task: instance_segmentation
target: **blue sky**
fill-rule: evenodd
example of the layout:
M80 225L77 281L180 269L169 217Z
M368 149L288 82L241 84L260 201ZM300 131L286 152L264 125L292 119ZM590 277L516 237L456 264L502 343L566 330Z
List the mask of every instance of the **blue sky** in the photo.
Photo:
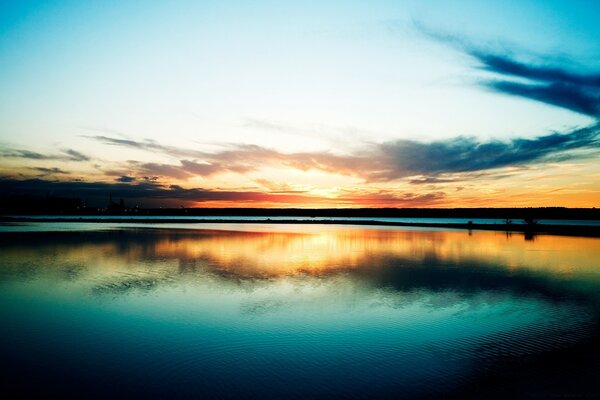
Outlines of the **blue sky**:
M106 182L128 175L134 183L151 174L156 184L220 190L271 192L277 187L334 200L349 192L366 196L382 193L400 199L444 193L442 205L474 201L481 178L457 177L474 185L468 197L439 182L458 178L438 175L471 173L472 165L440 171L418 166L386 183L375 183L337 159L335 165L321 155L362 157L376 146L388 149L393 142L410 140L426 144L466 137L479 143L533 140L558 132L564 134L598 123L595 111L598 86L586 84L574 88L571 81L550 81L548 90L533 93L519 84L532 79L486 63L490 56L535 68L533 82L547 85L537 69L559 69L573 75L591 77L600 70L600 3L591 1L407 1L333 2L64 1L6 2L0 6L0 144L5 149L0 172L9 179L40 178L39 171L49 172L42 179ZM585 153L585 166L568 164L573 170L573 178L559 178L547 186L581 190L576 176L586 175L586 190L597 190L598 179L588 153L597 146L593 140L575 148ZM512 169L524 169L522 154L514 164L492 160L483 164L510 170L511 182L504 180L505 188L532 178L531 169L518 174ZM235 153L248 159L232 161L226 151L244 146L256 146L280 154L259 159L256 152ZM126 145L101 138L146 142L198 151L192 155L141 146ZM86 155L87 161L56 157L15 157L15 150L47 155L63 154L68 148ZM491 201L502 192L503 179L488 180ZM537 155L529 161L548 170L559 159L558 154L541 163ZM439 184L416 190L409 182L428 179ZM583 95L581 108L564 98ZM395 159L394 168L382 167L385 172L409 164ZM576 193L564 204L578 204ZM201 165L178 173L191 162Z

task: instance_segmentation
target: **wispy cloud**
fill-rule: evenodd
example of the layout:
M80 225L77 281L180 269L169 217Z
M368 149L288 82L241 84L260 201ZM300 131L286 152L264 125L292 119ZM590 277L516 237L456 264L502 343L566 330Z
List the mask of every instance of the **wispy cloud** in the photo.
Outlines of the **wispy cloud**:
M374 179L388 180L415 175L426 175L433 176L445 173L468 172L481 171L504 167L524 165L537 162L553 161L559 156L565 159L571 156L568 152L572 150L593 149L599 150L600 144L600 124L573 130L566 133L555 133L531 139L518 138L507 141L494 140L485 142L480 141L474 138L460 137L439 141L424 143L411 140L400 140L379 145L377 154L381 168L379 171L371 171L368 176Z
M428 177L423 177L410 180L411 185L412 184L427 184L448 183L453 183L461 181L460 179L446 178L431 177L427 176Z
M299 190L290 185L285 183L276 182L266 179L262 179L260 178L255 180L255 182L268 190L272 193L305 193L307 190Z
M46 154L23 149L5 148L0 150L1 157L12 158L18 158L34 160L46 160L69 161L89 161L91 158L82 153L72 149L65 149L61 150L61 153L55 154Z
M136 183L120 182L115 183L95 182L63 181L53 181L38 179L17 180L13 179L0 179L0 190L4 195L17 194L42 195L50 191L58 196L84 198L102 205L110 193L115 198L121 198L151 206L160 205L174 206L185 205L192 205L196 203L213 201L250 203L255 202L292 202L314 200L307 196L274 195L255 191L229 191L198 188L186 188L176 185L161 185L146 181Z
M153 163L132 160L121 165L107 164L105 175L117 177L126 176L142 180L146 177L159 177L180 180L186 180L196 176L205 177L231 172L244 174L266 167L284 167L305 171L314 170L360 178L368 182L381 182L409 178L411 183L450 183L458 179L465 180L478 178L476 173L506 167L521 167L538 163L566 161L573 158L595 155L600 149L600 123L591 126L560 133L554 133L529 139L494 140L482 141L472 137L460 136L443 140L425 142L404 139L376 144L365 144L357 151L344 154L336 154L332 152L303 152L287 153L255 145L229 145L223 150L206 152L163 145L155 141L141 141L105 137L92 139L109 143L114 146L135 147L146 151L157 152L173 156L183 154L194 155L194 159L182 158L175 163ZM65 150L60 154L43 154L25 150L5 150L4 154L36 160L59 160L82 161L89 158L75 150ZM40 166L45 169L42 173L62 173L50 166ZM464 174L460 177L449 177L448 174ZM269 189L265 182L260 184Z
M573 65L562 62L558 63L557 58L553 57L526 54L522 57L517 57L511 52L497 46L488 47L478 46L461 37L440 32L431 29L416 21L414 26L425 35L437 41L449 44L475 59L479 64L478 68L497 75L498 77L481 81L484 86L501 93L522 97L552 105L597 118L600 117L600 72L587 73L581 71Z
M40 173L39 176L44 176L57 174L61 174L66 175L71 173L69 172L56 167L51 168L41 167L33 167L29 169L31 169L36 171Z
M243 126L248 127L260 129L268 131L272 131L282 133L305 134L305 130L295 127L264 119L254 118L245 118L243 121Z
M600 88L600 74L584 74L571 71L563 68L540 65L528 64L520 62L505 55L500 55L478 50L471 50L469 53L483 63L487 70L497 73L547 82L560 82L564 84L571 84L583 87L596 88Z
M443 183L441 175L455 173L469 173L507 167L523 166L534 163L563 161L575 156L582 157L582 152L594 152L600 149L600 124L560 133L554 133L530 139L520 138L502 141L498 140L482 141L472 137L461 136L444 140L425 142L406 139L366 145L359 151L348 154L336 154L329 152L309 152L285 153L255 145L240 145L212 153L198 152L203 157L193 160L180 159L178 164L143 163L131 161L128 166L137 175L160 176L184 180L196 176L208 176L226 172L246 173L267 165L280 166L306 171L315 170L358 177L370 182L385 181L418 176L424 176L421 181L413 179L413 183ZM169 147L154 143L154 148ZM124 146L131 146L129 139Z
M378 143L363 143L347 153L328 151L298 152L286 152L250 144L229 144L218 150L206 151L168 145L149 139L138 140L104 135L86 136L105 145L118 146L167 155L175 160L171 163L155 163L129 161L116 176L130 176L138 179L147 176L185 180L195 177L209 177L230 172L243 174L259 170L264 167L289 168L305 171L314 170L360 178L368 182L382 182L408 178L411 184L438 184L451 183L461 180L477 179L478 173L508 167L521 167L542 163L563 161L578 157L588 157L596 154L600 148L600 123L585 127L528 138L518 138L506 140L481 140L474 137L458 136L448 139L427 142L410 139L401 139ZM484 49L459 37L431 31L417 24L418 29L436 40L451 44L477 61L479 68L496 76L479 82L486 87L502 93L527 98L571 110L594 117L600 117L600 73L584 73L564 64L554 65L556 58L528 57L535 62L526 62L505 50ZM270 121L247 119L245 125L277 132L289 132L289 127ZM46 155L24 151L13 151L14 156L36 159L50 159ZM69 149L60 156L82 161L85 156ZM266 180L259 185L273 191L275 187Z
M585 90L578 86L556 82L545 84L531 84L509 81L495 80L491 80L484 83L490 88L503 93L527 98L548 104L564 108L580 113L595 117L600 116L600 96L591 94L589 90Z
M350 191L346 194L341 194L336 200L340 202L368 207L419 207L436 205L442 203L446 198L446 193L441 191L426 193L417 193L409 192L399 193L382 190L371 193L354 193Z
M180 166L160 163L146 163L135 161L129 161L129 170L135 171L136 175L152 176L154 175L182 180L189 179L192 175Z
M495 79L483 81L486 86L499 92L527 98L574 111L583 114L595 117L600 117L600 74L582 74L570 71L564 68L548 67L541 64L526 64L513 59L506 55L491 54L479 51L470 51L471 55L481 62L483 69L507 77L526 78L526 82L502 79Z
M2 157L13 158L21 158L35 160L42 160L53 159L53 156L51 156L27 150L15 149L2 149Z
M374 193L345 191L335 198L328 198L298 193L266 193L254 190L223 190L200 188L186 188L176 185L161 185L143 180L135 183L125 182L108 183L102 182L60 181L53 181L41 179L31 179L21 180L0 178L0 191L3 195L22 194L42 196L49 192L59 196L87 199L91 204L95 203L100 205L104 204L110 193L115 198L122 198L129 202L138 203L147 206L191 206L198 203L209 203L218 202L222 204L240 205L265 204L315 204L381 206L408 206L419 207L436 203L444 199L445 194L440 192L419 194L413 193L396 193L380 191Z
M200 176L204 177L227 172L244 173L258 168L261 161L272 158L277 157L277 153L271 150L252 145L229 145L226 149L214 153L166 145L148 139L140 140L124 139L97 135L86 137L104 144L129 148L163 154L175 158L179 158L179 164L142 163L135 161L130 161L130 166L141 173L156 175L178 179L187 179L194 176Z
M174 146L164 145L149 139L139 140L141 141L128 139L111 137L103 135L96 135L90 136L88 135L83 137L91 139L107 145L111 145L153 152L167 154L176 157L202 157L205 153L198 151L186 149Z
M66 149L62 151L67 155L67 156L69 160L76 161L89 161L90 159L91 158L82 153L72 149Z

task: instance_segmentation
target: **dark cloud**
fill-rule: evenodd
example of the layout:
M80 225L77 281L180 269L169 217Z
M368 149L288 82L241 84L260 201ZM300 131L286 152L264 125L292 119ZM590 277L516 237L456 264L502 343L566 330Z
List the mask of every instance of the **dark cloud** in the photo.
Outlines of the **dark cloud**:
M52 168L40 167L33 167L29 169L31 169L37 171L41 173L40 176L43 176L55 174L69 174L69 172L56 167Z
M70 160L77 161L89 161L90 159L89 157L75 150L71 149L66 149L62 151L67 155Z
M2 150L2 157L13 158L22 158L36 160L44 160L51 159L52 157L39 153L31 151L26 150L14 149L6 149Z
M483 85L496 91L507 94L522 97L567 109L596 118L600 117L600 73L596 72L588 73L583 72L572 64L557 61L557 57L545 56L535 56L529 55L526 62L503 49L493 48L486 49L469 42L466 38L448 34L431 29L420 22L414 21L415 28L428 37L456 48L477 60L481 69L502 76L497 79L483 81Z
M256 168L242 165L227 165L219 163L201 162L186 160L180 160L180 164L146 163L135 161L129 161L127 168L139 176L144 176L163 177L172 178L180 180L185 180L195 176L200 176L205 177L226 172L234 172L243 173ZM115 171L109 170L106 175L114 175Z
M525 78L537 81L542 81L552 83L559 83L591 88L600 88L600 74L582 74L570 71L564 68L550 67L543 65L531 65L509 58L511 57L475 50L471 50L469 53L480 61L486 70L505 75L511 75L517 77Z
M79 152L72 149L63 149L61 154L44 154L32 151L20 149L6 148L0 150L1 157L14 158L19 158L35 160L47 160L70 161L90 161L89 157Z
M499 92L530 99L567 109L583 114L595 117L600 117L600 75L596 74L585 75L573 73L563 69L532 66L523 64L502 56L492 55L473 52L472 55L482 62L484 69L496 73L529 80L525 82L512 80L490 80L483 82L486 86Z
M409 182L412 184L427 184L446 183L453 183L458 181L460 180L447 178L427 177L423 177L421 178L413 179Z
M267 193L251 190L224 190L197 188L184 188L178 185L169 185L165 186L146 181L141 181L134 183L127 183L119 182L115 183L72 181L53 181L41 179L32 179L20 180L4 178L0 178L0 192L3 196L18 195L45 196L49 194L61 197L79 198L87 201L89 205L101 206L105 205L110 195L114 199L123 199L130 205L138 204L147 207L155 207L162 206L167 207L192 206L198 203L215 202L228 203L232 206L247 206L254 203L291 204L311 204L354 205L359 204L365 206L406 206L419 207L437 203L445 198L445 194L441 192L419 194L415 193L396 193L381 191L376 193L347 191L342 193L336 198L325 198L313 196L308 194L290 193Z
M572 150L593 149L598 150L600 146L600 124L574 130L565 134L555 133L531 139L518 138L507 141L494 141L482 142L474 138L459 137L441 141L426 143L409 140L400 140L379 145L376 160L380 170L370 171L367 175L371 180L387 180L416 175L434 176L445 173L454 173L480 171L504 167L522 165L545 161L555 161L558 155L562 159L567 159L571 156L567 152Z
M241 202L245 203L260 202L289 203L307 201L317 201L318 199L307 196L271 194L253 191L216 190L200 188L191 188L187 189L177 185L164 186L145 181L133 184L120 182L116 183L69 181L53 181L38 179L17 180L13 179L0 179L0 193L6 196L14 194L40 196L50 193L56 196L80 198L88 200L90 204L103 205L110 194L114 198L122 198L133 204L139 203L144 206L171 206L176 207L182 205L189 206L199 202L218 201L237 203Z
M553 83L545 85L528 84L510 81L498 81L494 80L486 82L487 86L497 91L508 94L527 98L564 108L584 114L592 116L600 116L600 96L591 94L587 91L575 85L560 83Z
M125 183L129 183L135 181L136 178L134 177L124 175L114 179L118 182Z
M145 163L134 161L129 161L130 169L134 170L138 175L146 175L159 176L183 180L187 179L193 176L193 175L185 170L182 166L176 165L156 163Z
M573 130L566 133L554 133L531 139L520 138L504 141L495 140L483 141L470 137L458 137L445 140L429 142L421 142L413 140L399 140L372 145L360 152L348 155L335 155L328 153L294 153L280 156L285 164L302 170L315 169L361 177L368 181L385 181L416 176L426 176L424 183L442 183L440 175L452 173L470 173L511 166L522 166L534 163L566 160L575 156L573 150L597 151L600 147L600 124L587 127ZM576 156L582 156L580 151Z

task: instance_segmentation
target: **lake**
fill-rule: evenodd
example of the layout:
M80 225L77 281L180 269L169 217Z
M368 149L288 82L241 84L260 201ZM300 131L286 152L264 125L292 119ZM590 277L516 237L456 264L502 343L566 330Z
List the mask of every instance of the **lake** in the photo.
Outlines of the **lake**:
M266 220L275 221L317 222L321 221L341 223L350 223L370 221L387 223L440 225L447 224L466 224L470 222L476 224L505 225L507 220L495 218L427 218L421 217L417 218L403 217L351 217L345 216L341 217L329 216L312 217L304 216L224 216L220 215L210 216L167 216L155 215L149 216L125 215L10 215L11 218L45 220L59 220L77 219L83 222L93 220L112 220L135 221L143 222L149 220L161 220L165 222L174 222L178 220L197 221L242 221L250 223L254 223ZM540 225L585 226L600 226L600 219L541 219L535 221ZM510 219L510 225L524 225L525 221L521 219Z
M559 236L420 228L360 227L348 225L227 223L178 224L60 223L11 223L0 226L0 356L4 363L3 388L24 395L107 397L151 396L213 398L326 398L539 397L559 396L592 398L600 396L600 239Z

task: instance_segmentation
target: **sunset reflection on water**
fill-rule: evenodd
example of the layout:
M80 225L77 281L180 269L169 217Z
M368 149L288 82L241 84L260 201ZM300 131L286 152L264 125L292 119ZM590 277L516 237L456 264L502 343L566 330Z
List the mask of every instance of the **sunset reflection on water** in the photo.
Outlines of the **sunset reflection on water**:
M414 230L308 225L213 224L204 229L117 226L91 231L4 233L0 248L0 317L12 327L0 335L2 355L41 380L56 368L63 376L92 381L100 369L121 379L123 387L136 386L133 370L164 383L148 386L149 391L171 390L186 395L196 391L210 396L236 398L240 393L305 398L331 393L358 397L460 393L470 387L497 388L498 367L526 361L524 376L532 380L548 381L538 358L568 348L575 354L597 355L600 296L600 243L599 239L539 235L531 240L518 233L436 230ZM52 360L65 351L73 362L57 368ZM543 364L561 368L565 355L558 355ZM23 360L40 359L52 366L47 369ZM82 359L93 360L88 373L79 368ZM518 381L502 390L523 389ZM541 390L556 390L551 380ZM177 374L164 377L164 370Z
M320 226L271 226L271 231L255 230L249 224L248 231L209 229L205 230L175 229L134 229L102 234L97 232L86 235L53 234L57 236L32 237L11 242L11 246L3 248L4 258L19 260L35 257L51 258L85 266L89 272L101 274L120 269L128 269L144 260L195 262L201 262L213 269L244 277L256 278L288 276L301 273L316 275L351 269L376 269L382 259L394 258L412 264L433 261L453 265L464 263L479 263L482 267L528 270L555 276L596 278L600 277L600 240L596 238L567 237L544 235L526 241L521 233L509 235L502 232L432 231L416 231ZM28 239L37 244L32 248L28 243Z

